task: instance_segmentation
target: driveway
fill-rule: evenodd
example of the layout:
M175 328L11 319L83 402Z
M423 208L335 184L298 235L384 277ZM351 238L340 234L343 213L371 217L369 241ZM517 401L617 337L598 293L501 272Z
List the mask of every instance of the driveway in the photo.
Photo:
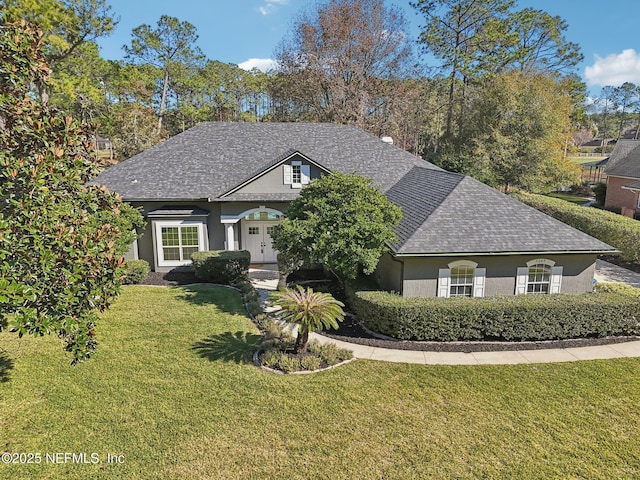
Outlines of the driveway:
M623 283L640 289L640 274L599 259L596 262L596 269L594 277L599 282L604 282Z

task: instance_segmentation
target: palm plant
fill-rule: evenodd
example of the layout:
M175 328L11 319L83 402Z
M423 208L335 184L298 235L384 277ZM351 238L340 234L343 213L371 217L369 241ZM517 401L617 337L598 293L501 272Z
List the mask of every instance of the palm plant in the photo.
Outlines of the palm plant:
M344 319L343 303L337 300L330 293L314 292L312 288L303 289L299 284L296 289L286 289L282 291L271 292L270 299L274 305L280 306L281 318L285 321L299 324L298 333L295 346L295 353L305 352L310 332L315 331L321 331L326 328L338 329L338 323Z

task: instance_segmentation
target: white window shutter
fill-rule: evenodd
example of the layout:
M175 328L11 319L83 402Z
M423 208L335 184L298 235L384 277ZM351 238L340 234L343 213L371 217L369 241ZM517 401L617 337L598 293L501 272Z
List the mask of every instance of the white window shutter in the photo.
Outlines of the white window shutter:
M439 274L437 292L437 296L444 298L449 298L450 294L450 285L451 273L450 269L439 269Z
M485 283L486 272L486 268L475 268L473 278L473 297L484 297Z
M549 290L551 294L557 294L561 292L561 288L563 269L561 265L556 267L552 267L551 271L550 284L550 290Z
M292 169L291 165L285 164L283 166L283 183L286 185L291 185L292 183Z
M309 183L310 179L310 165L301 165L301 183L304 185Z
M516 284L515 293L517 295L522 294L526 294L527 290L528 267L519 267L517 270Z

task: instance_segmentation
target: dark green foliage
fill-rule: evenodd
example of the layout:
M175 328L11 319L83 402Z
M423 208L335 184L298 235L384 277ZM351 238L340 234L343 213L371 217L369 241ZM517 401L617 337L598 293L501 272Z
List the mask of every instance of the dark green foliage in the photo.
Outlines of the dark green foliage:
M598 182L593 188L593 192L595 196L596 202L599 206L604 206L606 195L607 187L606 183L602 182Z
M0 28L0 199L0 319L10 318L9 327L21 336L25 334L41 335L54 332L61 338L75 363L89 357L96 348L95 331L97 312L105 310L118 293L124 270L121 256L135 236L133 229L142 224L139 213L123 204L120 197L105 188L85 185L97 174L95 155L91 148L91 132L72 118L33 100L31 93L33 85L46 91L49 69L44 61L41 32L26 24L2 24Z
M314 180L302 190L300 196L290 203L286 219L274 228L273 238L275 247L279 253L279 265L290 270L306 265L321 263L328 270L342 279L355 278L361 268L367 273L371 273L375 268L381 255L387 250L387 243L396 240L391 227L399 222L402 210L391 202L373 185L371 180L352 174L335 173Z
M126 270L124 279L122 284L139 284L145 280L150 272L150 268L148 262L144 260L126 260Z
M403 340L457 341L470 340L529 341L640 334L640 289L602 286L597 293L577 295L528 295L479 298L406 298L382 291L359 291L353 285L349 293L350 301L361 322L371 330Z
M618 249L625 260L640 262L640 222L614 213L598 209L577 206L561 200L533 194L521 193L513 194L513 197L547 214Z
M245 250L239 251L233 251L220 250L216 251L197 252L192 255L192 259L196 277L201 280L220 284L233 285L241 283L248 279L248 271L251 259L250 252Z

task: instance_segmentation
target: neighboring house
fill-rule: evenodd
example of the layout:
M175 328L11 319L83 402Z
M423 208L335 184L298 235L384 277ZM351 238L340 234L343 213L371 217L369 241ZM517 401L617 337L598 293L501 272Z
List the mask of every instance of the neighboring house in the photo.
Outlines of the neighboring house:
M484 296L500 294L551 293L578 293L591 291L596 255L616 251L609 246L505 195L469 177L448 172L355 127L330 124L282 123L202 123L150 149L106 170L93 181L121 194L131 204L142 207L148 223L145 234L132 248L130 257L146 259L155 271L164 271L188 265L193 251L215 249L245 249L250 251L254 263L276 262L276 254L270 240L270 231L286 214L288 205L311 179L333 172L352 172L371 178L387 197L402 208L403 218L396 228L397 240L381 260L375 275L384 288L409 296Z
M608 160L605 170L607 177L607 189L605 203L605 208L620 209L623 214L631 217L640 215L640 140L632 139L621 139L617 143Z

